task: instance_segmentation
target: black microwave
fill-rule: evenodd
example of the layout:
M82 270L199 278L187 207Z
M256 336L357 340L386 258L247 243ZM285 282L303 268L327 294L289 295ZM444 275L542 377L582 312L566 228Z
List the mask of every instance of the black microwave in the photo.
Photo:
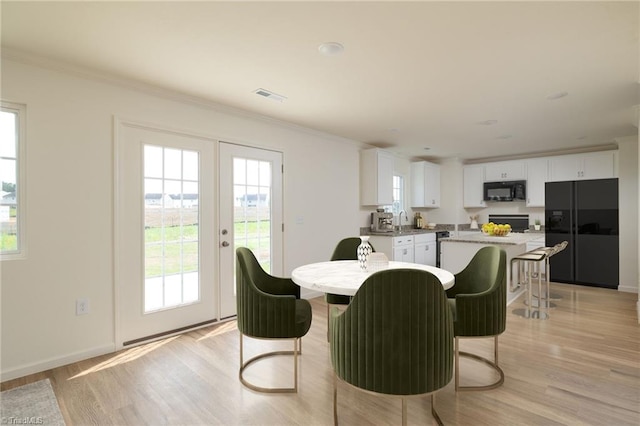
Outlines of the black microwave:
M522 201L526 200L526 181L504 181L500 182L484 182L484 201Z

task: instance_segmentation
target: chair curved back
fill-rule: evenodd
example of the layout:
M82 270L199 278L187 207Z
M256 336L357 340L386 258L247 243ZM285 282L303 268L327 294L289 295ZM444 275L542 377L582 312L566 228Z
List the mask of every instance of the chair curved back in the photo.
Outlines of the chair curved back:
M357 251L358 247L362 241L359 237L349 237L343 239L339 242L335 248L330 260L332 261L347 260L357 260ZM372 246L372 251L375 252L375 250L371 244L372 243L368 243Z
M453 330L451 313L445 293L439 280L429 272L409 269L397 269L377 272L369 277L360 288L345 311L341 313L335 307L331 314L331 358L333 367L338 377L350 384L372 392L395 395L414 395L428 393L444 387L451 381L453 370Z
M248 248L241 247L236 250L237 260L236 271L237 299L237 323L239 331L247 336L263 338L281 338L300 337L307 332L300 334L300 330L296 330L296 299L300 299L300 288L289 279L274 277L264 271L253 254Z
M447 291L447 296L455 299L454 332L456 336L495 336L505 331L507 311L506 298L507 291L506 284L507 264L505 251L496 246L488 246L480 249L465 268L455 276L455 285Z

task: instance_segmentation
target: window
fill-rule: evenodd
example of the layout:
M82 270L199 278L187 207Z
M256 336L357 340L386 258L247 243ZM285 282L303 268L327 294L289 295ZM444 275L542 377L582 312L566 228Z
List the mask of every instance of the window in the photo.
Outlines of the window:
M393 204L391 205L384 206L386 212L392 212L396 217L404 208L404 177L397 175L393 175Z
M23 206L24 190L24 169L23 165L24 157L24 124L26 113L25 106L2 102L0 113L0 179L1 183L0 196L0 255L3 260L24 257L24 244L25 238L23 226L25 219L25 215Z
M145 144L144 149L144 202L145 210L144 227L145 249L144 253L145 265L145 313L174 307L196 302L200 299L200 270L199 266L200 258L199 195L200 191L199 170L199 152Z

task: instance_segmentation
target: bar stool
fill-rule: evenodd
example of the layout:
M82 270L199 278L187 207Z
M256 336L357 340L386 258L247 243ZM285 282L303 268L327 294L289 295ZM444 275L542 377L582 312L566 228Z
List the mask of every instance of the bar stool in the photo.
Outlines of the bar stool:
M523 253L512 258L512 262L518 262L518 282L526 286L527 298L526 302L527 308L514 310L513 313L528 318L549 319L549 314L540 310L544 307L547 311L549 306L544 306L538 298L535 305L533 302L533 289L534 279L537 278L538 286L538 296L542 295L542 274L540 268L540 264L548 258L548 252L540 249ZM535 307L538 309L533 309Z
M545 319L549 318L548 309L556 306L551 302L550 283L550 265L549 258L565 249L569 243L566 240L552 247L545 247L529 251L514 257L511 262L518 262L518 282L527 286L527 300L524 302L527 308L514 310L513 313L528 318L534 318ZM544 262L545 268L545 291L543 294L541 262ZM533 290L533 281L537 278L538 285L538 293L534 297ZM547 312L540 311L543 307ZM534 307L539 309L534 311Z

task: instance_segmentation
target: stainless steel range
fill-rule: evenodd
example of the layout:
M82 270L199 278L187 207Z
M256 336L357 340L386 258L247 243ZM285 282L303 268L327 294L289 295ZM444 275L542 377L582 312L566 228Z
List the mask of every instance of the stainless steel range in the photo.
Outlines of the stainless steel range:
M488 221L497 224L508 224L511 226L512 232L523 232L529 229L529 214L497 214L495 215L489 215Z

